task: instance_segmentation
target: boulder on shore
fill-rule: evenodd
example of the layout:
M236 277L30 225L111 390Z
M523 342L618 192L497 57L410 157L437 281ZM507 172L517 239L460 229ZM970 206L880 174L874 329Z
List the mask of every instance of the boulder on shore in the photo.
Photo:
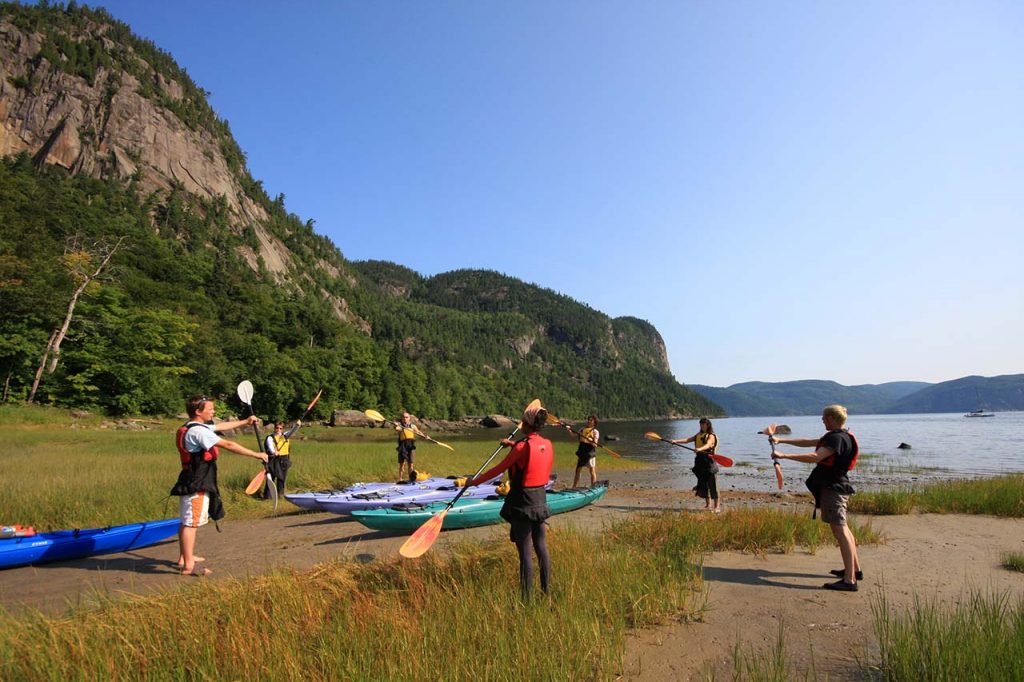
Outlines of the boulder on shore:
M907 450L909 449L913 449L911 445L905 442L901 442L897 447L899 449Z
M370 419L362 412L355 410L333 410L329 424L332 426L361 426L376 425L376 422Z
M499 428L508 429L515 428L516 422L502 415L487 415L480 420L480 425L487 428Z

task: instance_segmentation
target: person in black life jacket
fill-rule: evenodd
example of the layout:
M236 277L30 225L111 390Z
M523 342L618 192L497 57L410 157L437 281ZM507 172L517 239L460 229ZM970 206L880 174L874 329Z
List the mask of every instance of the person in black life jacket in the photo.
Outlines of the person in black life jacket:
M587 420L587 426L579 431L579 443L576 453L577 461L572 488L578 487L581 472L584 467L589 469L591 484L591 488L597 483L596 464L596 452L597 446L600 442L600 433L597 428L598 422L596 415L588 415ZM565 428L571 431L571 427L566 424Z
M267 436L264 443L264 450L268 456L268 472L275 482L279 498L285 494L285 479L291 466L290 451L290 439L303 423L299 419L292 428L284 431L284 421L275 421L273 433ZM271 495L269 489L270 482L268 478L261 495L262 499L269 499Z
M521 431L526 437L518 441L503 439L501 445L512 448L502 462L468 481L467 486L489 482L505 471L509 472L510 489L505 498L500 514L510 525L510 539L516 546L520 563L520 584L522 597L529 600L532 586L533 568L531 556L531 545L539 564L541 590L547 595L550 590L551 565L546 540L545 523L550 514L546 498L546 489L553 463L553 447L550 441L540 435L541 428L546 424L547 412L537 400L523 411Z
M256 416L214 424L215 404L213 399L204 395L190 397L186 402L186 410L190 419L179 429L177 443L183 468L170 494L179 496L181 523L179 530L180 553L178 563L182 575L204 576L212 572L207 567L197 571L195 564L206 560L194 554L197 529L212 519L216 521L225 516L217 485L217 458L221 449L260 460L265 463L268 459L266 454L253 451L239 444L221 437L218 433L259 422Z
M408 464L409 480L415 480L415 473L413 469L414 453L416 448L415 441L416 435L422 431L413 423L410 413L404 411L400 422L395 425L395 430L398 435L397 451L398 455L398 480L402 482L406 464Z
M818 439L777 438L773 435L768 436L773 443L815 448L814 454L793 454L776 451L773 457L799 461L816 465L806 483L815 497L816 506L821 506L823 522L828 523L839 544L844 566L842 570L837 569L829 572L839 577L838 581L824 584L824 588L843 591L858 591L857 583L863 576L859 562L855 539L847 524L847 509L849 497L855 492L849 481L848 472L855 466L859 448L855 438L845 428L848 410L840 405L831 405L823 409L822 418L827 432Z
M683 444L693 442L695 457L692 470L697 478L697 484L693 489L696 496L705 500L705 509L718 513L721 511L721 503L717 483L717 474L719 467L710 455L714 454L718 444L717 436L714 432L712 422L706 417L701 417L699 421L699 432L691 437L673 440L672 443Z

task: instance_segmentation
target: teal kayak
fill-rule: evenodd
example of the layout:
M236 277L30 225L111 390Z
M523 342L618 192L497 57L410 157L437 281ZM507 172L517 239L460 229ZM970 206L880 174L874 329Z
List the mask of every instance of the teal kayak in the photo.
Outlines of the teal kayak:
M446 508L446 502L436 502L424 504L401 504L386 508L356 511L351 513L353 519L372 529L395 531L414 531L434 515ZM504 521L499 514L505 499L493 494L485 498L463 499L458 500L445 517L443 524L444 529L468 528L496 524ZM592 488L577 488L548 492L546 498L552 515L579 509L600 499L607 492L608 482L602 481Z

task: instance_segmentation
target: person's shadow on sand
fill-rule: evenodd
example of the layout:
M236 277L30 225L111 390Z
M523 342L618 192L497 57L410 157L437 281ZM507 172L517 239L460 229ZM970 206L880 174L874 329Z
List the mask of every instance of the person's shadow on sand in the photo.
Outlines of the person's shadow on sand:
M703 577L705 581L741 584L755 586L761 585L779 587L798 590L821 590L822 582L828 577L814 574L771 571L753 568L738 568L704 567L703 572ZM815 580L815 584L796 584L780 580L780 578L795 578Z
M171 572L176 573L180 572L175 562L142 555L135 552L128 552L119 554L101 555L80 559L34 564L33 568L39 570L65 568L77 568L88 571L96 571L113 572L120 571L139 574L162 574ZM174 539L171 539L148 547L159 547L165 544L178 542Z

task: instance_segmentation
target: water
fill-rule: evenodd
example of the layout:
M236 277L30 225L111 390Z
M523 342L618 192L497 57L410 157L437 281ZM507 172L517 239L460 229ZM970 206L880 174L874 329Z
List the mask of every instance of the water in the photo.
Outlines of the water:
M962 414L852 415L847 425L857 438L863 454L854 475L855 485L871 488L891 483L988 476L1024 472L1024 412L1002 412L991 418L966 418ZM736 467L722 470L718 485L744 489L774 489L769 445L765 436L756 433L770 423L790 425L794 438L816 438L824 432L820 416L771 417L714 419L713 424L720 441L718 452L735 459ZM673 485L692 486L692 453L676 446L644 439L644 432L653 431L667 439L692 436L700 430L697 420L642 422L609 422L601 425L602 434L619 438L606 444L626 456L661 466ZM787 490L801 490L811 465L794 462L783 462ZM812 450L780 446L783 451L808 453ZM913 448L903 451L896 447L903 441Z

